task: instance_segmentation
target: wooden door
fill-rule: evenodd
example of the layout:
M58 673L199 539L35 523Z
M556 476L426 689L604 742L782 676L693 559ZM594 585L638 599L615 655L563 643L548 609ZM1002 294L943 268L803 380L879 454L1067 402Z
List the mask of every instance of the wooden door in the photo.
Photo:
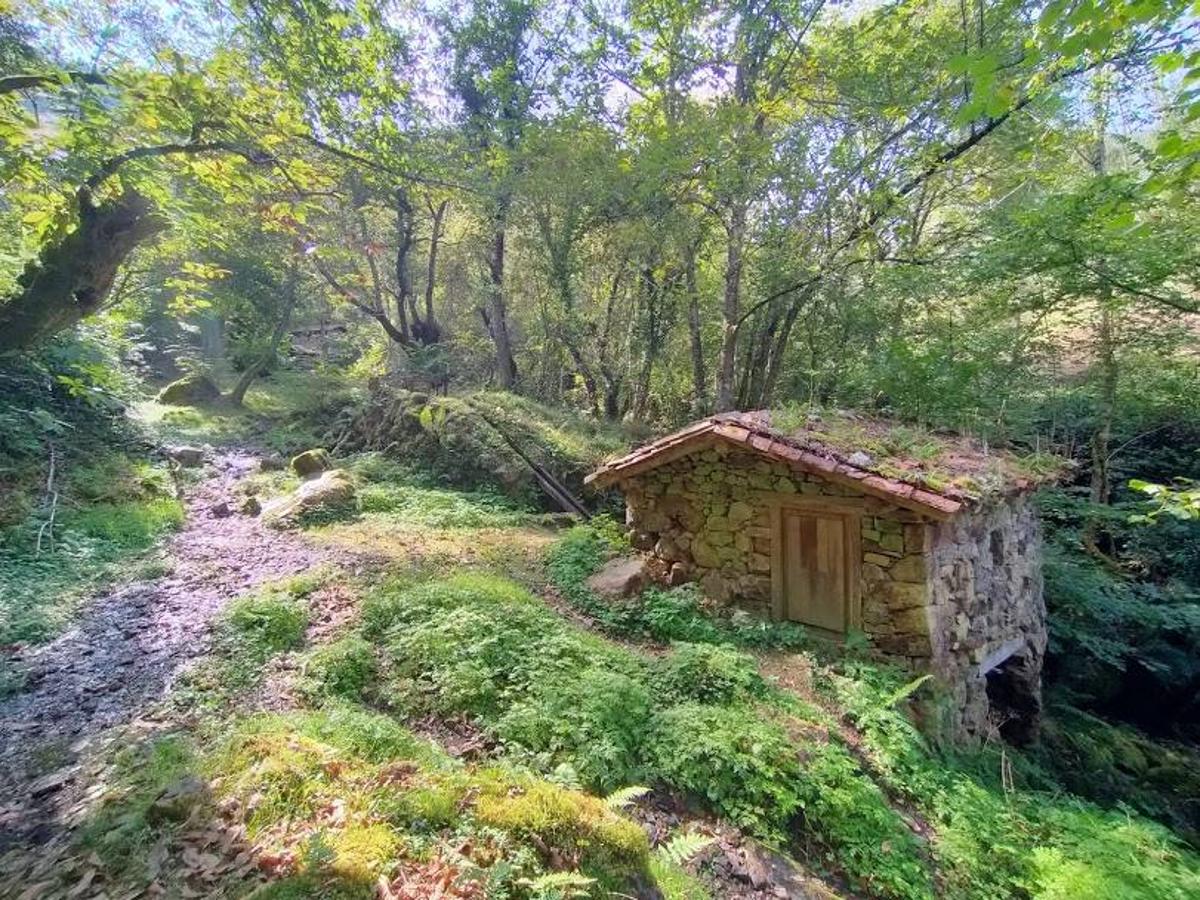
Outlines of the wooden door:
M840 515L785 507L780 510L780 554L776 559L780 567L781 613L783 618L829 631L844 633L850 624L851 578L849 563L851 517Z

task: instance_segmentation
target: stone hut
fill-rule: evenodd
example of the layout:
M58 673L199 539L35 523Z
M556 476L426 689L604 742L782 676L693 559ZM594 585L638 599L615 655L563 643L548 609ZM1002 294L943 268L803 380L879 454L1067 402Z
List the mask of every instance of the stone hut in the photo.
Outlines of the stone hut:
M789 423L766 412L710 417L607 463L586 479L592 487L618 486L627 501L626 521L635 546L652 554L652 569L672 585L696 580L709 598L774 620L797 621L816 633L836 637L860 630L880 655L938 679L942 687L932 708L939 720L928 724L959 740L976 740L996 726L1007 739L1021 743L1034 735L1040 710L1040 674L1047 640L1042 578L1040 525L1029 498L1036 483L1017 460L960 437L934 436L880 420L836 413Z

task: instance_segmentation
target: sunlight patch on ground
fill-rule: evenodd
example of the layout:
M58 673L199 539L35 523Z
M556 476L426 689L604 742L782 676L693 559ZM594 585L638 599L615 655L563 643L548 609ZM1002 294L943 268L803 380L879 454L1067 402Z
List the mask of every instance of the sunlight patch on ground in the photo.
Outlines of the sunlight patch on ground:
M532 573L540 570L542 555L559 534L555 530L530 526L472 529L450 528L429 528L400 524L386 515L366 515L355 521L328 525L309 530L306 535L315 542L372 554L391 562L406 564L424 564L483 565L517 573Z

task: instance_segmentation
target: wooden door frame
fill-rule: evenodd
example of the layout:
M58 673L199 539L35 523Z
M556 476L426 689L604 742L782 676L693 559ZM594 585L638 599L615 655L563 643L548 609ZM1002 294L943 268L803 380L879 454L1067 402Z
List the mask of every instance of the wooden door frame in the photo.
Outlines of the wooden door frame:
M771 558L770 562L772 590L771 616L774 621L787 621L783 553L783 511L787 510L842 519L847 533L845 542L847 598L846 624L842 636L852 630L861 629L861 526L863 511L861 503L856 503L854 498L845 498L846 502L834 497L773 492L760 494L760 499L768 508L771 532ZM804 627L824 633L830 632L810 625Z

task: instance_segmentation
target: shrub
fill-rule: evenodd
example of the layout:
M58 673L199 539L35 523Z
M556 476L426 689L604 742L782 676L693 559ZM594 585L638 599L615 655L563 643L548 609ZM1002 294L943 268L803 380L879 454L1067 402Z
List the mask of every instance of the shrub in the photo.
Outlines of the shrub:
M656 683L667 697L680 702L723 703L761 695L766 689L753 658L728 646L711 644L675 643L671 654L663 659L655 676Z
M823 841L835 851L838 865L870 893L897 898L928 898L932 893L931 877L922 858L917 840L876 784L863 775L854 759L841 748L834 745L815 743L806 748L802 777L797 787L804 816Z
M516 583L488 576L455 576L444 581L421 583L374 607L367 617L372 628L379 628L386 621L393 623L384 640L396 674L409 681L417 695L441 710L464 711L493 720L516 701L534 692L539 686L569 679L593 664L613 657L613 648L583 632L565 627L558 618Z
M604 790L648 778L704 798L714 809L752 832L779 840L804 802L829 813L829 823L814 812L809 825L828 845L856 849L868 840L889 841L907 858L895 867L915 865L902 823L843 748L830 747L828 753L841 759L841 769L826 761L811 771L819 777L810 787L802 784L806 771L797 750L769 707L754 708L742 699L767 693L749 657L729 647L683 644L655 663L592 636L556 616L519 587L496 579L459 577L412 586L375 603L377 627L390 623L383 637L397 679L392 688L444 712L468 712L522 761ZM855 832L840 801L852 796L869 805L870 825ZM870 871L865 851L850 860L850 872L865 880ZM814 795L827 786L838 795L823 807Z
M738 706L726 707L691 703L664 709L657 717L647 750L657 773L664 781L707 799L715 809L740 826L760 834L781 838L787 824L800 807L799 784L801 769L798 755L782 728L759 718L751 707Z
M546 683L535 689L532 695L515 703L496 723L495 730L500 738L525 750L546 755L542 767L547 770L560 761L568 763L583 782L605 791L641 780L641 759L650 723L651 700L646 686L623 673L589 667L571 680Z
M302 642L308 621L307 608L290 594L268 588L259 592L236 599L226 609L226 621L233 633L265 652L272 653L294 648Z
M375 678L377 669L373 646L360 637L349 636L315 650L309 661L309 672L316 679L324 693L351 698L360 697Z
M1105 812L1085 803L1068 801L1051 804L1038 804L1031 809L1040 839L1031 850L1032 884L1036 896L1048 900L1068 900L1075 897L1092 896L1128 900L1139 898L1189 898L1200 896L1200 868L1195 857L1186 854L1167 830L1151 822L1134 819L1121 812Z
M433 612L455 608L459 605L480 602L500 604L523 604L540 609L540 605L520 586L506 579L476 574L459 574L440 581L416 582L402 578L392 580L366 598L363 607L364 630L368 637L378 637L394 625L424 620Z

